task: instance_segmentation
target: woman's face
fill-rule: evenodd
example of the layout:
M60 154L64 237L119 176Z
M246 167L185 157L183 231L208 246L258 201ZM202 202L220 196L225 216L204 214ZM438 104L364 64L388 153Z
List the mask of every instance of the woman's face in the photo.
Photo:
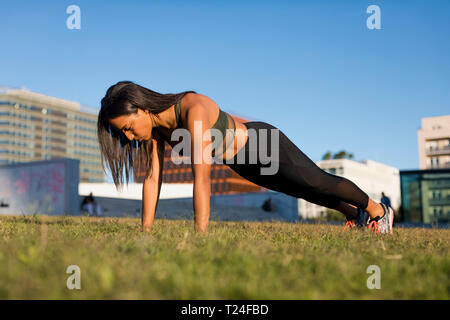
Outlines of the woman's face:
M117 130L123 132L130 141L134 139L138 141L149 140L151 136L152 126L152 121L148 110L143 111L142 109L138 108L138 113L136 114L126 115L120 116L110 120L110 124Z

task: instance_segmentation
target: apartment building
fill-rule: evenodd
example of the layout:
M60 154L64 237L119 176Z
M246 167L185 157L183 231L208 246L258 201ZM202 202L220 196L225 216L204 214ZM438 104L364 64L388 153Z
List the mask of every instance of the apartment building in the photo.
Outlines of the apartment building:
M98 109L83 106L78 103L26 90L9 87L0 87L0 164L6 164L58 158L72 158L80 160L80 182L106 182L106 176L101 166L97 135L97 123Z
M450 168L450 115L444 116L422 118L421 128L418 131L418 141L419 161L420 169L424 170L427 169L437 169Z
M390 198L392 207L396 210L400 207L401 199L399 169L377 162L369 160L357 161L346 159L331 159L315 162L319 167L329 173L347 178L353 182L365 192L367 193L369 197L376 201L380 201L382 192ZM299 215L303 218L315 218L325 216L327 208L310 203L302 199L299 199L298 210L299 208Z

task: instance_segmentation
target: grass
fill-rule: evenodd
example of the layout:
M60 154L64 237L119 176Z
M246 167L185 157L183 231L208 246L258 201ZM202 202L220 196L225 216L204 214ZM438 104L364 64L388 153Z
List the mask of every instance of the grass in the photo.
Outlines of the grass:
M450 285L449 281L450 267L449 248L450 230L397 228L394 235L377 235L362 231L343 232L341 226L297 224L277 222L228 222L210 221L208 235L198 235L193 232L193 221L156 219L151 233L139 233L140 220L135 218L49 217L50 216L0 216L0 299L449 299ZM69 265L78 265L81 270L81 290L70 290L65 286L68 278L66 270ZM365 272L370 265L378 265L381 271L381 289L367 289L366 282L370 275Z

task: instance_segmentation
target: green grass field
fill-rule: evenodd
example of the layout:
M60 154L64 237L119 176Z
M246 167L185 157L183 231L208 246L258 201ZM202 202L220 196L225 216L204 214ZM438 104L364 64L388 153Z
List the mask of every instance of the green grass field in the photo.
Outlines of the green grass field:
M377 235L362 231L343 232L341 226L297 224L274 222L228 222L210 221L208 235L198 235L193 232L193 221L156 219L151 233L144 234L139 231L140 220L133 218L110 218L27 216L0 216L0 299L450 299L450 265L449 248L450 230L426 229L395 229L395 235ZM69 290L66 285L69 276L66 272L68 265L78 265L81 271L81 290ZM379 265L381 289L368 289L366 283L371 274L365 273L369 265Z

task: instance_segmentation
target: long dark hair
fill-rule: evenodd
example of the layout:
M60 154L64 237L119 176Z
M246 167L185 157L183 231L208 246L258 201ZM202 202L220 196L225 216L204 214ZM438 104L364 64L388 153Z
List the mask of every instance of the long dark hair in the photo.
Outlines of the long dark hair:
M152 139L140 142L135 141L131 141L120 131L113 128L110 124L110 120L123 115L137 114L138 108L149 110L151 114L158 118L160 113L176 103L187 93L197 93L194 91L186 91L175 94L170 93L166 94L162 94L151 90L129 81L121 81L108 88L105 96L101 101L101 108L98 116L97 131L100 149L103 170L106 174L106 161L110 169L117 190L124 184L123 173L124 168L127 185L129 180L129 174L130 168L133 172L134 180L137 181L137 171L146 169L145 179L151 175L152 151Z

